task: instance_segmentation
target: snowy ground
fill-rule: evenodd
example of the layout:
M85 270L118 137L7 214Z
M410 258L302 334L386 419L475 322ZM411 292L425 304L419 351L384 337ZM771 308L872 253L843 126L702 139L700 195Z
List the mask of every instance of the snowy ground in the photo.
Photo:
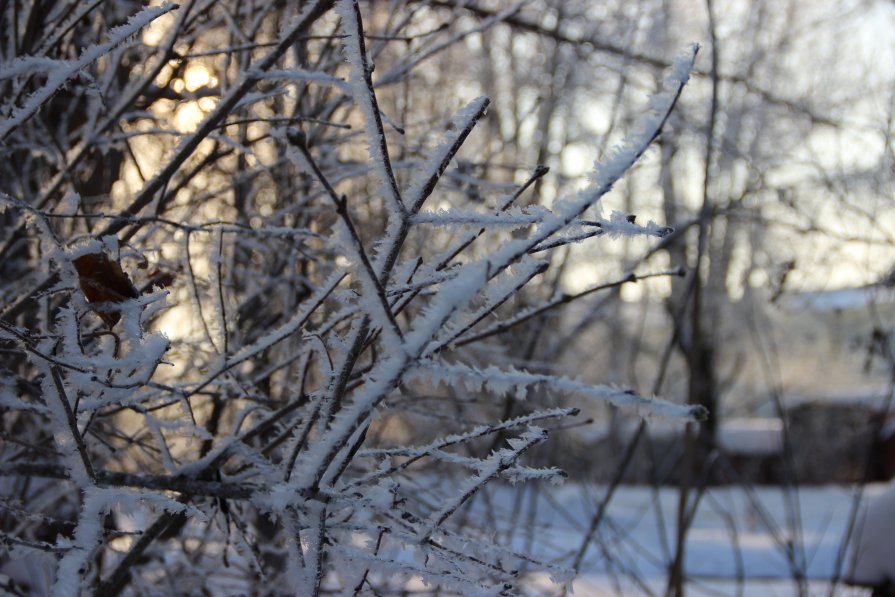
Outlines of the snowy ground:
M709 489L702 497L685 545L685 564L689 595L797 595L794 574L804 570L809 594L829 595L844 532L847 528L855 494L850 487L799 488L797 501L790 500L780 487L762 487L748 491L739 487ZM667 571L675 553L678 491L672 488L619 487L594 542L590 544L573 587L575 595L637 595L664 594L667 581ZM539 527L533 550L552 562L568 565L578 550L605 488L570 484L547 493L540 491L536 499ZM532 595L556 595L556 585L551 586L545 576L533 576L528 586ZM865 595L869 593L838 584L832 595ZM885 486L866 487L864 497L879 495ZM529 512L533 492L527 494L520 511ZM516 533L512 541L522 548L528 539ZM494 503L501 503L498 490Z
M856 494L854 489L846 487L799 488L797 497L777 487L754 488L728 487L711 489L703 493L685 544L685 566L688 596L788 596L800 594L794 578L800 570L805 572L804 594L830 596L868 596L869 591L831 583ZM570 588L578 597L665 595L669 565L675 555L678 492L675 488L619 487L593 541L589 542L578 573ZM600 486L570 483L560 487L531 484L513 488L495 485L480 493L455 515L494 539L492 543L530 554L558 568L571 568L607 488ZM223 569L206 585L213 595L242 594L248 571L241 554L231 548L229 569ZM887 486L866 486L863 496L887 507L876 513L878 521L865 527L864 535L895 544L895 516L891 507L895 500L879 500ZM32 551L17 564L20 572L43 587L48 595L55 565L54 555ZM562 595L563 585L552 581L548 574L528 572L522 578L526 597ZM413 578L402 589L430 594L432 588ZM354 594L334 577L324 583L336 594ZM882 565L891 569L895 560L891 544L881 555ZM216 562L221 555L209 543L205 555ZM394 552L389 557L414 561L411 553ZM842 566L843 575L848 568L848 556Z

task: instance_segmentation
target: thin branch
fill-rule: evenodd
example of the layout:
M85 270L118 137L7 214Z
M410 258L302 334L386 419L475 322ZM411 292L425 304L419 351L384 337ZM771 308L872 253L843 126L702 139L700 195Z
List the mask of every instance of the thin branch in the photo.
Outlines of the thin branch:
M348 231L356 253L360 260L367 280L373 287L383 313L389 324L389 329L399 340L403 341L403 335L392 311L385 290L375 272L347 208L347 199L343 196L339 196L310 153L304 135L290 131L286 133L291 144L299 150L302 156L318 181L322 184L334 206L337 213Z
M78 427L78 423L70 404L65 391L63 381L56 366L50 366L51 375L57 394L57 398L64 411L70 434L75 442L79 456L84 468L86 474L93 483L96 483L97 479L86 445Z
M367 134L371 157L373 164L382 180L385 188L386 199L395 213L405 216L407 209L403 200L393 171L381 113L372 80L373 67L369 62L365 46L363 24L359 6L356 0L342 0L337 5L337 10L342 18L347 37L345 41L345 47L349 57L352 83L352 93L356 101L362 106L367 129Z
M540 306L523 312L509 320L498 323L483 331L455 342L457 347L474 343L488 337L500 334L514 327L555 308L572 302L597 292L619 287L628 283L635 283L641 280L658 277L676 276L680 277L686 274L682 268L675 268L670 270L643 274L637 274L631 273L619 280L595 286L581 292L569 295L563 294Z

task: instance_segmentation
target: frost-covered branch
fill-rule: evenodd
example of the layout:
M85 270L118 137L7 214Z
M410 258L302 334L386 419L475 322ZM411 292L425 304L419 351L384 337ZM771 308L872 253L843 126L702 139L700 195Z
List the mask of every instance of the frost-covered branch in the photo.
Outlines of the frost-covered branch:
M529 389L540 384L559 392L569 392L588 397L604 400L617 407L634 411L642 417L656 416L661 418L697 421L705 418L706 414L705 409L698 405L682 405L655 398L642 397L633 391L611 386L597 386L555 376L511 370L501 370L495 367L491 367L481 370L463 365L438 362L422 362L414 375L428 375L432 380L447 384L458 384L470 391L485 388L497 394L514 391L524 397Z
M402 216L406 209L393 171L381 112L372 80L373 67L368 60L360 10L357 0L339 0L336 4L336 11L342 19L342 26L346 39L343 47L348 61L350 74L349 81L353 98L361 107L363 113L370 156L381 182L381 191L390 203L393 214Z
M584 405L600 401L642 416L694 420L700 410L616 387L548 368L519 332L598 291L669 272L631 276L566 296L549 287L562 279L560 245L613 242L617 237L661 237L670 229L596 207L660 134L685 82L692 55L680 61L644 125L600 165L583 191L571 192L543 166L508 149L482 126L491 102L482 88L445 77L430 89L436 56L471 55L465 42L519 14L528 3L515 4L478 23L433 23L431 12L351 0L281 3L256 13L234 0L146 8L133 16L115 3L69 4L57 27L12 29L0 70L0 135L5 135L0 183L0 298L2 441L0 499L26 512L18 524L0 519L0 545L59 555L51 571L56 592L159 594L167 578L183 579L183 592L249 594L284 585L300 595L403 592L412 581L469 594L509 594L520 590L520 568L559 570L512 542L495 542L503 522L490 505L492 489L512 492L514 483L553 484L566 477L547 451L546 423L561 435Z
M514 464L523 453L535 445L547 439L545 430L533 427L517 439L510 440L510 448L496 452L484 460L480 465L478 474L468 479L457 496L450 500L439 510L431 515L422 536L424 540L429 538L444 521L455 512L489 481Z
M597 285L580 292L572 294L562 294L542 304L519 312L512 318L497 323L477 333L455 341L454 344L460 346L477 342L494 335L503 333L516 326L557 308L588 296L597 292L619 287L625 284L637 282L641 280L657 277L674 276L684 276L684 271L680 267L668 271L640 274L631 273L616 281Z

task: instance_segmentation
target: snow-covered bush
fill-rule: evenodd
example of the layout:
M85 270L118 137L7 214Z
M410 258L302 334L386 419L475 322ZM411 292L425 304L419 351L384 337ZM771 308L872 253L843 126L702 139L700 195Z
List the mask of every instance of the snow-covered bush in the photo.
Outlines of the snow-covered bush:
M604 401L642 414L691 420L702 410L513 365L493 338L571 300L555 294L519 311L513 300L551 266L550 253L566 244L629 235L664 236L670 229L617 212L603 216L599 202L659 135L689 76L697 48L679 59L639 130L599 164L582 190L547 204L514 205L547 170L531 163L528 175L495 182L449 171L490 106L487 97L472 97L450 117L410 104L412 86L424 84L429 58L509 15L509 10L468 30L437 27L409 7L391 14L347 0L318 0L291 14L291 3L188 2L141 9L136 3L61 3L45 15L13 16L2 64L0 215L2 474L3 573L23 586L50 585L57 594L290 592L301 595L378 592L416 582L468 595L511 591L522 568L551 568L494 539L485 522L465 520L464 507L491 481L559 480L561 470L528 466L523 457L577 409L557 406L503 419L488 401L510 393L522 401L528 392ZM378 32L364 34L366 9Z

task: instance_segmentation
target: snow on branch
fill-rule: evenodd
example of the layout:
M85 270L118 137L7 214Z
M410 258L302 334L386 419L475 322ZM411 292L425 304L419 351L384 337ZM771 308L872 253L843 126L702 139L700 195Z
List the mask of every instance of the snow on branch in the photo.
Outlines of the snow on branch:
M498 226L514 228L522 227L541 222L543 216L550 212L547 208L537 205L533 205L522 208L513 208L497 213L486 214L468 210L454 209L420 213L413 217L414 224L427 224L439 226L465 225L486 226Z
M445 520L454 513L489 481L513 465L523 453L535 445L546 440L548 436L544 430L536 427L531 427L519 437L507 440L511 447L497 451L480 463L478 474L471 477L461 486L457 496L449 500L437 511L430 516L426 526L422 533L422 540L428 539Z
M656 398L643 397L632 391L612 386L592 385L559 376L536 374L513 370L504 370L491 366L481 370L469 366L438 361L431 362L423 361L413 373L419 379L437 380L448 385L462 387L465 391L476 392L487 391L500 395L512 392L522 400L532 387L541 384L549 391L566 392L590 398L597 398L618 407L632 411L644 418L654 417L695 421L703 420L707 414L701 405L680 405Z
M50 60L39 57L22 57L5 66L0 66L0 79L28 74L32 74L35 66L48 74L45 85L27 97L23 105L15 109L10 117L0 122L0 140L36 113L57 91L71 79L84 73L85 68L107 54L118 45L125 43L142 29L161 16L180 7L176 4L168 3L157 7L148 7L129 18L127 23L109 31L105 42L84 49L76 60Z
M349 86L344 80L322 72L309 71L304 69L294 68L296 69L282 70L273 69L266 71L249 71L248 75L259 79L291 81L296 82L311 82L326 85L330 85L338 88L343 91L349 91Z
M427 160L416 169L416 173L407 194L411 213L417 213L434 189L436 184L478 121L483 118L490 103L490 99L486 97L478 97L463 108L455 115L441 143L432 151Z
M690 52L679 56L674 60L672 68L664 80L664 90L650 99L651 114L634 133L630 134L620 145L613 149L609 157L600 162L595 162L593 171L589 175L592 186L568 202L570 207L574 206L574 201L583 199L588 196L612 187L639 159L650 145L659 135L676 104L684 87L688 83L700 46L694 43Z
M549 270L549 262L527 258L522 260L488 286L482 297L482 305L470 313L462 320L456 318L447 324L433 344L426 351L427 356L444 348L453 345L455 341L485 319L493 316L496 309L509 300L536 277Z
M349 66L349 85L355 101L361 108L363 114L370 157L381 183L381 192L396 214L403 214L406 210L392 167L380 109L372 81L372 66L368 59L359 7L356 0L338 0L335 9L342 20L342 29L346 37L343 47Z
M409 207L408 213L412 215L418 213L435 188L448 166L479 121L483 118L490 103L490 99L486 97L478 97L459 111L453 119L448 133L444 135L441 143L431 152L426 160L417 168L407 194ZM397 229L391 228L377 257L377 271L382 281L388 278L411 228L406 217L402 219Z
M662 238L666 237L674 231L673 228L666 226L661 226L650 220L645 226L637 225L634 216L617 211L613 211L609 219L599 219L597 223L600 229L611 238L627 236L647 235Z
M578 408L560 408L536 412L491 425L481 425L465 433L448 435L424 446L405 447L386 449L377 449L363 450L358 453L359 458L401 457L401 462L384 469L380 469L370 475L352 482L351 486L364 485L383 476L394 474L407 468L417 461L428 456L441 453L445 448L468 442L475 439L507 430L530 425L534 423L550 419L574 416L578 414ZM562 475L559 471L552 469L551 476Z

